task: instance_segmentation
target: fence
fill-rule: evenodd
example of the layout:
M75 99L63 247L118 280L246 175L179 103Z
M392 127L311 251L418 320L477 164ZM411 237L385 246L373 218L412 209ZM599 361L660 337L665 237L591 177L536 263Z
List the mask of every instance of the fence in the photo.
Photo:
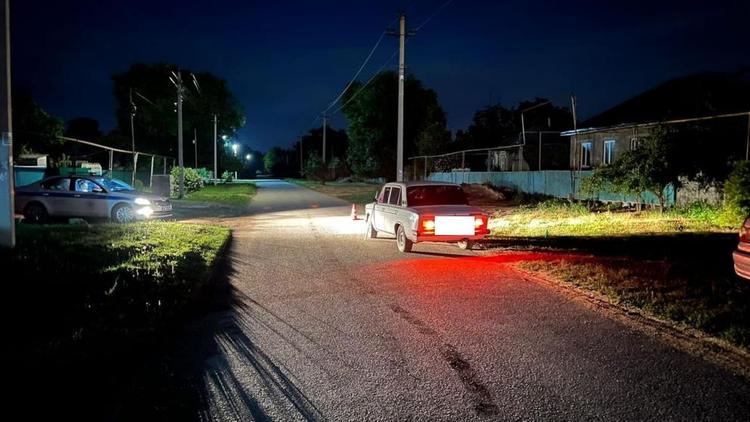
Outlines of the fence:
M545 195L562 198L573 198L581 200L593 199L605 202L613 202L659 204L658 198L650 193L644 193L642 200L636 197L602 192L593 197L580 193L581 182L591 175L591 171L550 170L546 171L491 172L462 172L458 171L446 172L434 172L429 175L427 180L457 183L478 184L488 183L498 187L520 192ZM666 205L673 205L676 201L676 191L671 185L665 189Z
M570 141L560 136L560 132L552 131L527 131L523 135L519 134L518 138L506 141L506 145L488 148L471 149L438 155L431 155L410 157L404 176L411 180L423 180L428 178L429 174L434 172L469 171L504 171L556 170L568 168Z
M60 166L60 173L69 173L78 171L81 163L97 164L101 166L103 175L128 181L133 185L137 180L145 186L151 186L154 174L167 174L175 164L175 159L170 157L137 151L125 150L78 139L66 137L58 138L73 146L64 145L65 153L70 153L68 166ZM47 173L47 165L33 166L16 165L15 170L15 186L21 186L41 180ZM60 153L61 147L57 146L55 150Z

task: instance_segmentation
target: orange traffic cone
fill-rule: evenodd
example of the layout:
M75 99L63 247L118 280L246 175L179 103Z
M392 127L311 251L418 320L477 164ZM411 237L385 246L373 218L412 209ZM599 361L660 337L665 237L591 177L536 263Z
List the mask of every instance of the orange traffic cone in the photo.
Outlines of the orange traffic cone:
M352 204L351 212L351 216L352 220L358 220L357 212L356 209L356 205L354 204Z

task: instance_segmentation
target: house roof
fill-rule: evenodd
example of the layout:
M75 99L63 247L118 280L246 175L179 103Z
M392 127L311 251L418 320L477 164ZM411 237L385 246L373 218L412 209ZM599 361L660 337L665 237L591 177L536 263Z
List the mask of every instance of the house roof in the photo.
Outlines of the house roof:
M709 116L739 115L750 111L750 72L744 70L737 73L722 73L712 72L700 73L670 80L644 92L583 122L579 130L562 132L562 136L569 136L575 133L588 133L607 130L653 125L662 122L675 122L701 120Z

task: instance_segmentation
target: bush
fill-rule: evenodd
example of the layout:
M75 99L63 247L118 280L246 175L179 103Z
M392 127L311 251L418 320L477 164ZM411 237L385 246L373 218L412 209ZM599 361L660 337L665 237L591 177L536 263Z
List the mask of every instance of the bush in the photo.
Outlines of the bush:
M197 168L196 171L202 179L204 183L204 184L209 182L213 177L213 172L210 170L206 168Z
M311 154L308 158L305 163L304 168L304 176L308 178L308 179L322 181L326 180L329 172L326 165L323 162L321 157L316 154Z
M232 182L234 179L234 173L229 171L224 171L221 178L225 182Z
M736 221L739 225L745 217L750 213L750 161L741 161L736 164L724 184L724 217L730 221Z
M199 190L204 186L203 180L198 172L192 168L184 168L184 181L185 195ZM179 179L180 171L179 167L173 167L171 171L172 189L173 194L179 194Z

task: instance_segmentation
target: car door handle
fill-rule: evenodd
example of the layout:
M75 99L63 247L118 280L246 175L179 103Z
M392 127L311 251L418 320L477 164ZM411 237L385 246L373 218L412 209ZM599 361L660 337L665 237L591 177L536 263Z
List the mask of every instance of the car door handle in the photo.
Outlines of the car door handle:
M79 198L82 196L79 194L75 194L74 196L75 198Z

